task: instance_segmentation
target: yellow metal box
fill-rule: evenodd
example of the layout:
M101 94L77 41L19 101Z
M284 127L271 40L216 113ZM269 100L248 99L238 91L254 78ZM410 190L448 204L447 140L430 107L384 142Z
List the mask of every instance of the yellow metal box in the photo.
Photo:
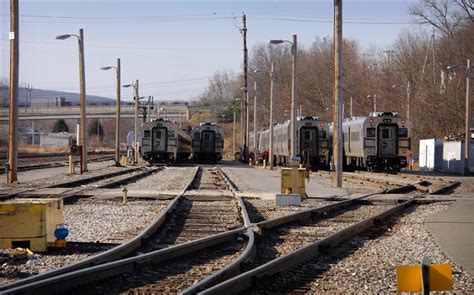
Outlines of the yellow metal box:
M27 248L37 252L45 252L49 244L54 243L55 239L54 233L57 224L64 223L63 207L63 199L15 199L0 203L0 248L20 247Z
M303 168L281 168L281 194L287 194L291 191L291 194L298 194L304 197L306 196L305 187L305 174L306 170Z

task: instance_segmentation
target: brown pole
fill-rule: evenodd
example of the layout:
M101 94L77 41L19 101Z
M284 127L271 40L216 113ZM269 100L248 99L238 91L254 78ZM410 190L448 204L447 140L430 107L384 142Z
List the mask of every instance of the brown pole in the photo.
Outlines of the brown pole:
M121 67L120 58L117 59L116 74L116 123L115 144L115 164L116 166L120 166L120 127L121 97Z
M296 126L297 122L297 113L296 115L298 102L297 93L297 35L293 35L292 46L292 53L293 57L292 66L292 70L291 74L292 80L291 106L290 125L291 123L290 144L290 149L291 159L295 158L297 154L296 140L297 134L297 130Z
M80 132L82 149L81 150L81 173L87 172L87 143L88 143L86 130L87 126L86 111L86 90L85 73L84 50L84 40L83 29L80 29L79 32L78 42L79 46L79 60L80 82L80 120L81 130Z
M333 178L332 187L342 187L342 164L343 158L342 133L342 106L343 102L342 89L342 14L342 0L334 0L334 75L334 95L333 126L334 130L333 141L333 161L334 165Z
M253 158L254 163L256 163L257 149L257 81L255 76L254 85L254 103L253 109L254 107L253 114L253 132L254 130L253 138L254 142L253 144L253 148L254 160Z
M244 68L243 66L244 76L244 96L243 101L244 99L243 106L244 104L243 110L245 121L243 136L243 148L242 157L245 162L248 158L248 148L247 146L249 138L248 137L249 123L248 100L248 60L247 37L246 15L243 14L243 26L242 30L243 38L244 62Z
M7 177L7 182L10 183L17 181L18 134L18 109L19 75L19 0L11 0L10 5L10 91L9 114L9 138L8 161L9 167Z
M275 75L274 71L275 67L275 63L273 61L271 65L271 70L270 74L271 78L270 93L270 117L269 122L270 120L269 141L269 158L270 170L272 170L274 165L273 156L273 112L274 92L274 85Z
M136 80L134 85L135 95L135 105L134 126L134 164L138 164L138 157L139 153L138 148L139 150L138 135L138 121L139 101L139 82L140 81ZM165 118L166 116L166 110L165 112Z
M464 162L464 175L469 177L470 173L470 151L471 133L470 129L471 125L471 92L470 88L472 72L471 64L471 60L469 59L467 60L466 77L466 99L465 122L465 150L464 157L465 155Z

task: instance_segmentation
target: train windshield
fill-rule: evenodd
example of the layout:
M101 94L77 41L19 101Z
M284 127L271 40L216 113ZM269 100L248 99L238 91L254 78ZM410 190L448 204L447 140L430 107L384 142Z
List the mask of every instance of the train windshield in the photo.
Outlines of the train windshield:
M399 138L407 138L408 136L408 128L399 128L398 130L398 134Z

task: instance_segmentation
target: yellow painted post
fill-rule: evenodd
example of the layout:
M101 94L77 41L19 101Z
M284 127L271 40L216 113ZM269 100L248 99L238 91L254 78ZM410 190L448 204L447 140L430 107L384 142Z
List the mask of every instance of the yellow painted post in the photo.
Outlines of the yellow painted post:
M267 160L263 159L263 168L266 169L266 161Z
M69 170L69 174L74 174L74 169L73 156L71 155L69 155L69 160L68 164L69 164L68 166Z
M123 187L123 204L127 204L128 200L128 191L127 187Z

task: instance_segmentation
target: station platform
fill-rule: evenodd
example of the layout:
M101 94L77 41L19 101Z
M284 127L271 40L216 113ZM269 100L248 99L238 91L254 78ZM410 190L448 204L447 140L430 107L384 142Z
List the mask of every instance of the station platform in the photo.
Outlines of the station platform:
M425 222L425 226L431 234L438 245L455 264L460 266L474 276L474 196L466 196L449 205L451 206L446 210L429 216Z
M280 193L281 185L281 173L279 169L270 170L259 167L254 167L231 161L225 161L225 159L220 167L234 182L242 196L251 197L256 197L264 199L274 199L276 193ZM312 179L308 182L306 182L306 192L309 198L329 198L346 196L350 194L345 188L334 188L330 187L330 182L326 180L324 182Z

